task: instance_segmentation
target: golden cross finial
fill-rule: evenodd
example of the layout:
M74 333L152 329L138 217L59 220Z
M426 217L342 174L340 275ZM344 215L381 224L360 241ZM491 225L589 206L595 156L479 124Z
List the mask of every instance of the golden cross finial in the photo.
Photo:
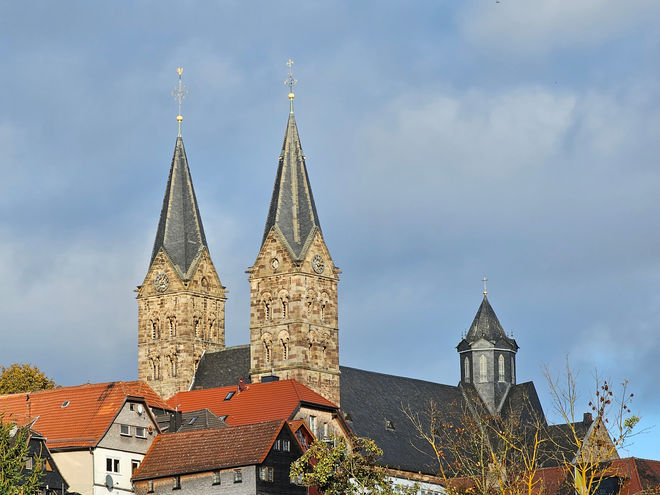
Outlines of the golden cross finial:
M283 83L288 86L290 91L288 96L290 100L290 112L293 113L293 98L294 100L293 86L295 86L298 81L293 77L292 68L294 63L292 59L289 59L286 64L289 68L288 75L287 79Z
M186 86L182 82L183 67L177 68L178 79L178 83L171 94L178 103L178 113L177 117L178 127L178 136L181 137L181 125L183 118L181 114L182 103L186 95L189 91Z
M485 297L487 294L487 282L488 280L484 274L483 280L482 278L483 286L483 293Z

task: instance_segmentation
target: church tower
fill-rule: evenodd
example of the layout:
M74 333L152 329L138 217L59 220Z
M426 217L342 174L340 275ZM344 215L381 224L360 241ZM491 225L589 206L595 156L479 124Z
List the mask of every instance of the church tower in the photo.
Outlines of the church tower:
M507 336L487 298L487 292L484 287L483 299L467 334L457 347L460 358L461 382L465 384L473 384L491 414L498 414L503 400L506 396L510 387L516 383L515 372L516 374L515 357L518 347L515 340Z
M225 331L224 326L226 291L221 283L210 257L181 134L181 101L186 91L181 81L182 69L178 69L179 82L174 94L179 98L179 132L176 142L155 241L148 271L143 283L137 288L138 314L138 378L148 382L151 387L165 399L182 390L188 390L203 352L222 350L225 346Z
M293 110L293 86L296 82L289 69L290 110L267 220L260 250L254 265L248 270L251 294L250 338L251 354L251 380L255 382L274 375L282 379L294 378L339 406L339 368L337 290L339 269L335 266L323 238L315 205Z

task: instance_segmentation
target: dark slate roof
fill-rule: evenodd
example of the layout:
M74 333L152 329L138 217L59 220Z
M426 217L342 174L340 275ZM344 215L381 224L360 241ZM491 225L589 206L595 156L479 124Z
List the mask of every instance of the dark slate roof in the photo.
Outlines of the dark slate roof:
M517 349L518 347L515 341L507 336L485 294L478 310L467 334L465 340L469 345L483 338L493 343L504 341L510 345Z
M522 423L529 424L536 424L538 420L545 425L545 416L533 382L531 381L512 386L508 392L500 412L502 416L508 417L514 414L519 418Z
M272 198L263 236L262 245L272 228L274 229L289 251L295 261L304 258L307 249L316 231L321 229L312 193L294 114L290 112L276 176Z
M540 461L541 465L546 466L560 465L568 462L572 462L579 450L579 446L582 440L584 440L594 421L589 418L583 418L585 420L573 423L550 425L546 428L549 439L549 441L541 445Z
M218 428L228 427L227 423L221 419L208 409L205 408L200 410L185 412L182 413L181 418L181 424L177 430L179 432L194 430Z
M198 367L191 390L214 388L233 385L237 386L241 377L246 383L250 382L250 345L243 345L226 348L220 351L204 353L198 365Z
M419 412L433 400L443 409L449 410L462 403L463 396L459 387L366 371L348 367L340 367L341 406L349 425L356 435L373 439L384 452L380 463L389 467L401 470L431 474L437 474L437 464L428 446L418 438L410 420L402 410L409 407Z
M188 279L188 272L203 248L208 248L190 173L182 138L178 137L176 143L163 203L156 237L150 263L152 263L161 248L165 251L179 272L183 279Z

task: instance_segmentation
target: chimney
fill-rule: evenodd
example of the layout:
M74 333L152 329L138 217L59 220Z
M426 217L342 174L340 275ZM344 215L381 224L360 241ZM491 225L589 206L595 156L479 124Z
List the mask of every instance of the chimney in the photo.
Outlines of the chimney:
M583 415L583 423L590 423L593 421L592 416L593 415L589 412L585 412Z

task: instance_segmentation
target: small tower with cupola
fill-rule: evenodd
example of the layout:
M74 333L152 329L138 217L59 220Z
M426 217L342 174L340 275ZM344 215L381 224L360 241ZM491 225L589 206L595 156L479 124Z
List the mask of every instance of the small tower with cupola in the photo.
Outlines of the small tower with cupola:
M460 358L461 382L466 385L473 385L491 414L498 414L510 387L516 383L516 368L515 359L518 348L516 341L505 333L487 297L487 292L484 279L483 299L469 330L457 347Z

